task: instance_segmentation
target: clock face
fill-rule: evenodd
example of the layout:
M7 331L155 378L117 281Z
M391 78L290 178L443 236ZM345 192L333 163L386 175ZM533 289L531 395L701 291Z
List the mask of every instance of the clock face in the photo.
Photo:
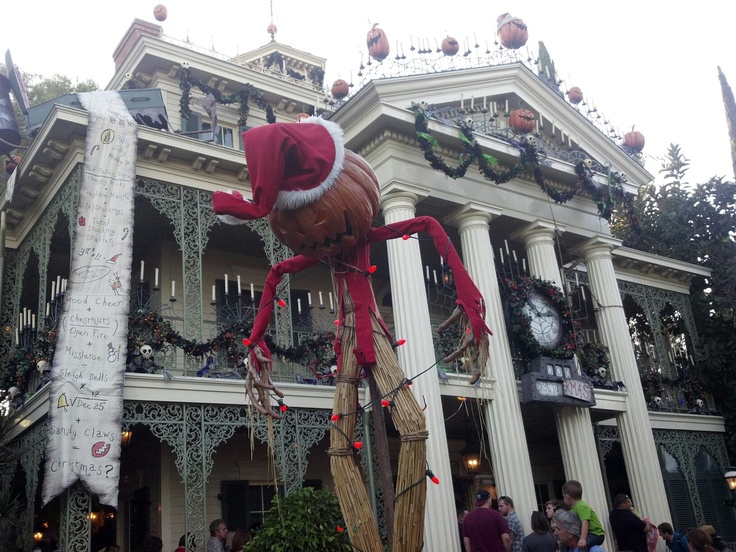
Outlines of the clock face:
M529 317L530 321L529 328L533 336L542 347L555 348L562 342L563 336L563 328L561 315L559 311L547 301L543 295L535 291L533 291L528 294L525 305L521 309L524 314Z

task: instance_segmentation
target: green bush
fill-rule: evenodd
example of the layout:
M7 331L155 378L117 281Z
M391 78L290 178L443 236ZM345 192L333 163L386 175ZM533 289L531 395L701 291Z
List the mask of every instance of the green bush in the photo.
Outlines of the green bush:
M342 521L342 514L336 496L329 490L317 490L307 487L293 492L284 498L275 497L271 508L265 515L264 522L253 540L247 545L246 551L253 552L335 552L352 550L345 533L338 531L337 527Z

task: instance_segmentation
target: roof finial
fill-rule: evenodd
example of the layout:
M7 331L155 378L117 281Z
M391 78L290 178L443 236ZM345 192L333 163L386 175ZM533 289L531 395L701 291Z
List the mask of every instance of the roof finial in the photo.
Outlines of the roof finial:
M273 22L273 0L269 0L271 21L268 27L267 28L267 32L270 34L272 43L273 42L275 42L275 35L277 31L277 27L276 26Z

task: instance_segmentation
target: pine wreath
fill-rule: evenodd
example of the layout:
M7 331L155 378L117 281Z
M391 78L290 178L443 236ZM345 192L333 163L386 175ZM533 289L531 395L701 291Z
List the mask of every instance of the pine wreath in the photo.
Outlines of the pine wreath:
M552 282L535 278L525 277L520 279L505 279L510 318L510 333L522 357L527 361L540 356L545 356L555 358L572 358L581 344L578 329L579 323L573 319L567 298ZM541 345L535 338L531 330L530 318L523 310L530 294L535 292L546 298L561 314L563 333L563 338L559 346L552 348Z

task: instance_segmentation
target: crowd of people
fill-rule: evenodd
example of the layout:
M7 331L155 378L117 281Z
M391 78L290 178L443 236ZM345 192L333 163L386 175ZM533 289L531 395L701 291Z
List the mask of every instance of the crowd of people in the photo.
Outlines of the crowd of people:
M514 511L512 498L501 496L496 503L487 490L480 490L476 495L476 505L474 511L458 510L458 520L462 552L605 552L606 534L599 516L583 499L583 487L577 480L569 480L562 487L563 500L549 500L544 505L544 512L536 511L532 513L530 521L531 533L525 534L523 525ZM670 552L731 552L711 524L691 529L685 534L675 531L670 523L664 522L655 527L648 518L643 518L634 510L631 498L623 493L615 496L613 503L614 507L607 517L613 534L609 540L619 551L638 552L653 552L658 538L662 539Z

